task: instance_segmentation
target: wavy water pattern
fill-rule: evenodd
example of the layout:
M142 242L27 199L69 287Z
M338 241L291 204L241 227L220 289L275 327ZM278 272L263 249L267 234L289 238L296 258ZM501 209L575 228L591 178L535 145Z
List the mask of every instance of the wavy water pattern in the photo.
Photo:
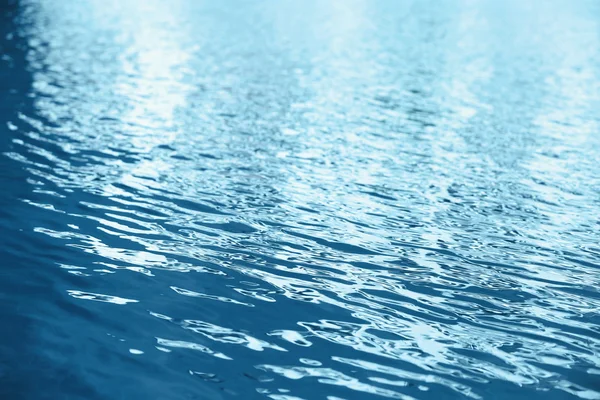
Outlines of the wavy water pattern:
M2 184L0 219L5 282L0 285L5 333L0 333L0 392L14 399L328 399L600 399L600 135L600 3L593 1L339 1L211 1L22 0L7 11L1 83L8 88L2 100Z

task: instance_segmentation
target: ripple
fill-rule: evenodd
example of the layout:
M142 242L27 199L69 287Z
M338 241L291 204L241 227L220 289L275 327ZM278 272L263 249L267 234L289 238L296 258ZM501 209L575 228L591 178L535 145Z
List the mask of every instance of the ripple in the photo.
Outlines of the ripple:
M124 298L116 296L105 295L105 294L88 293L75 290L69 290L68 293L71 296L78 299L89 300L101 302L105 302L120 305L125 305L129 303L137 303L138 300Z

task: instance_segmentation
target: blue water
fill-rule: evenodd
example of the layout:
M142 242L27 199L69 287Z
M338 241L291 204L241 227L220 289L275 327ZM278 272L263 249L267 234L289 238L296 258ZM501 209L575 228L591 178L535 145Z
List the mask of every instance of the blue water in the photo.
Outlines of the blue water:
M275 400L460 399L600 399L600 1L281 0L225 1L193 0L1 0L0 31L0 400L271 399Z

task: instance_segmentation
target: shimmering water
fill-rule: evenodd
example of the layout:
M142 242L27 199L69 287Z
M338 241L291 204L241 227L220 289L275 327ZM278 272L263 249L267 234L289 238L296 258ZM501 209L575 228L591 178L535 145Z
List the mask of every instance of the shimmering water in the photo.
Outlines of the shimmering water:
M600 399L600 1L490 1L260 0L253 1L157 0L3 0L0 30L0 399L308 399Z

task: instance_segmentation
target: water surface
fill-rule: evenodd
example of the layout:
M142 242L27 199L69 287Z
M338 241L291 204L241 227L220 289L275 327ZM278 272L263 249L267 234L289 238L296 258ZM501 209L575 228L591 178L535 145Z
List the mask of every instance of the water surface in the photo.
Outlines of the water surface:
M600 3L595 1L448 1L286 0L230 1L4 0L0 28L0 399L327 399L600 399L600 112Z

